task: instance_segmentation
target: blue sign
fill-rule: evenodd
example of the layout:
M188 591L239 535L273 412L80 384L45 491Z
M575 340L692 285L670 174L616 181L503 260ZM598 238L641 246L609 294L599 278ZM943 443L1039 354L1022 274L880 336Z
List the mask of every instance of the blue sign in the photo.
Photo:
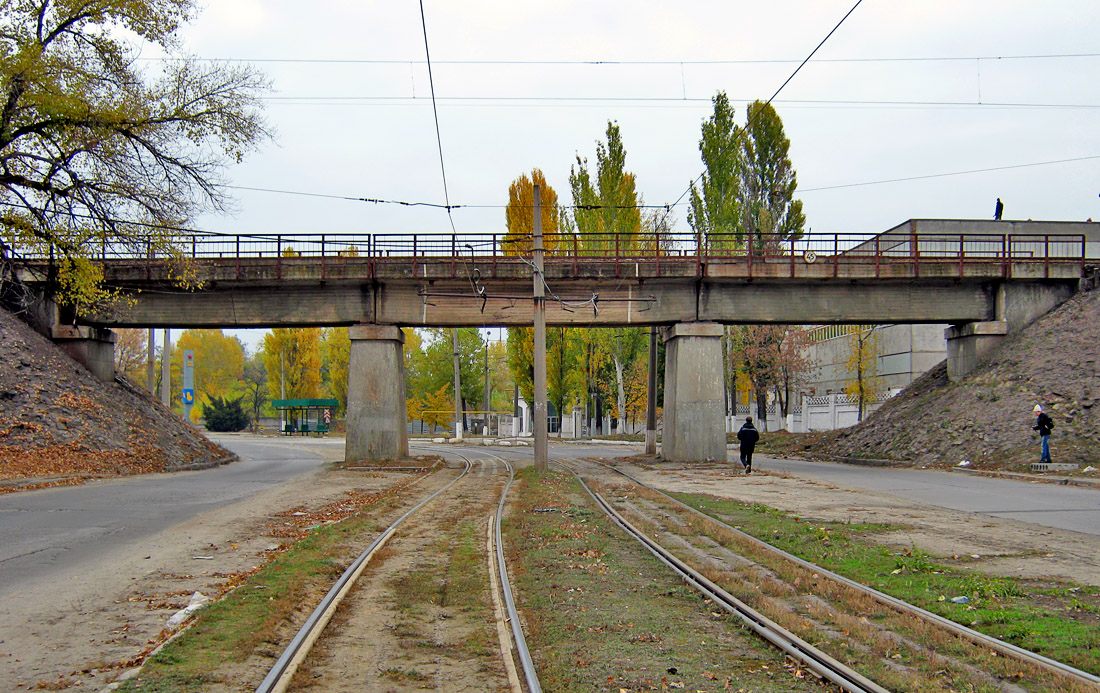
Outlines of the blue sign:
M194 403L194 389L184 389L182 392L182 403L188 405Z

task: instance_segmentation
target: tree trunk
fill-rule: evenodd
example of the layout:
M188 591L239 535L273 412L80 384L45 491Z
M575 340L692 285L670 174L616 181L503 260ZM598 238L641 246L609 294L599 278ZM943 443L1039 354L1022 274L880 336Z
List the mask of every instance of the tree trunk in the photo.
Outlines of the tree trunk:
M762 432L766 432L768 429L767 403L766 390L762 388L756 390L758 424L757 428Z

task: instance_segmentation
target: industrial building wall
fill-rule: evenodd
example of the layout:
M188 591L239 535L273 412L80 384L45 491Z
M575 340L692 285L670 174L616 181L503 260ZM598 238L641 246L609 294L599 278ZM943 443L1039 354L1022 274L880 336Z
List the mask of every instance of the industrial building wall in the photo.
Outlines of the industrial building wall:
M896 392L946 358L945 324L923 324L919 325L891 325L878 327L880 350L878 358L878 375L885 380L886 385L891 392ZM851 376L846 365L850 348L850 334L841 334L812 343L809 352L810 360L815 364L800 392L819 396L843 392L845 385Z

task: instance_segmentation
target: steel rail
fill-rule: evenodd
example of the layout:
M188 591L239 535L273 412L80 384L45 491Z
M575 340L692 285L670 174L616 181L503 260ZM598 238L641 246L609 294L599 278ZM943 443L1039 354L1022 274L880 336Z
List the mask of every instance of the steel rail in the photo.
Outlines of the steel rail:
M405 520L466 476L473 464L465 457L465 467L460 475L406 512L378 536L362 554L347 568L311 614L258 687L256 693L277 693L286 690L293 675L341 601L367 564L371 556L396 530Z
M695 570L631 524L601 496L590 489L578 472L564 463L565 468L572 472L587 492L612 519L617 524L638 541L659 560L681 576L684 581L727 611L741 619L745 625L766 640L822 678L831 682L849 693L890 693L890 691L864 676L792 633L741 601Z
M714 523L743 539L761 548L772 552L800 566L871 597L883 605L933 623L964 639L992 650L1004 656L1023 661L1051 673L1068 677L1078 681L1095 685L1100 684L1100 677L995 638L957 623L944 617L903 601L870 587L823 568L750 535L685 503L621 470L602 463L594 462L629 479L639 485L661 495L672 503Z
M494 526L498 572L508 620L510 625L517 657L520 662L529 693L541 693L542 689L538 679L522 628L521 620L515 602L503 551L502 522L505 501L509 490L514 481L514 470L510 461L499 455L483 452L486 457L504 462L509 472L509 480L502 492L495 518ZM420 446L424 449L433 450L439 449ZM455 453L464 459L469 459L459 453Z

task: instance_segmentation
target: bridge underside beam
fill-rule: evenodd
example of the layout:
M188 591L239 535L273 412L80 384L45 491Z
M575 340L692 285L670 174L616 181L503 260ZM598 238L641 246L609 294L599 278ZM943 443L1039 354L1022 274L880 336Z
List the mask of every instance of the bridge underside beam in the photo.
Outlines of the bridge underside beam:
M561 300L547 299L547 324L565 326L639 326L697 322L781 324L882 323L962 323L994 319L997 292L993 283L844 281L840 282L766 282L658 280L641 282L609 280L602 284L582 282L553 287ZM194 293L152 290L137 294L133 305L110 314L81 319L86 324L115 327L288 327L349 325L369 323L412 326L460 327L467 326L528 326L534 323L529 284L483 283L485 299L478 297L468 281L427 283L386 282L377 284L293 283L256 286L222 283Z
M388 325L359 325L348 328L351 340L348 379L347 428L345 454L345 461L402 459L408 456L408 441L406 423L406 398L403 359L403 335L399 327Z

